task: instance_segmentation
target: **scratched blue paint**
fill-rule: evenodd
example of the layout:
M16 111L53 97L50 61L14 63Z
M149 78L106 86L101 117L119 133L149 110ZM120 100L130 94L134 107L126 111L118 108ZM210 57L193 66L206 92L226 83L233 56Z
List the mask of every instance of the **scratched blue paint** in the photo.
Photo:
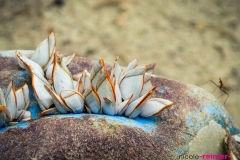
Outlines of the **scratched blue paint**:
M219 103L214 103L214 105L209 104L200 106L200 110L196 110L189 113L186 117L186 121L185 124L187 128L188 126L188 131L192 134L193 134L199 131L203 127L207 126L210 121L210 120L214 120L219 124L225 129L229 129L230 133L233 134L238 134L240 133L240 129L236 126L234 124L231 117ZM205 114L205 117L204 117L200 114Z
M188 139L190 139L194 137L195 136L189 133L185 132L186 133L180 133L181 137Z
M139 117L134 119L130 119L126 117L118 116L111 116L99 114L88 114L84 113L80 114L74 114L68 113L70 114L66 114L52 115L47 117L55 117L62 118L67 117L82 118L83 116L87 116L91 115L93 117L103 118L109 122L110 123L118 123L120 124L129 126L134 127L140 128L148 132L152 132L157 127L155 123L155 119L154 117L146 119L145 118L141 118Z
M146 124L150 126L152 128L156 128L156 126L155 122L157 119L157 117L156 116L153 116L145 118L138 117L133 120L138 121L136 122L140 123L144 125L146 125Z
M16 50L8 50L4 51L0 51L0 52L1 57L5 57L3 58L8 57L14 57L15 55ZM26 54L24 55L29 55L33 53L35 51L33 50L17 50L20 52Z
M36 119L40 113L41 111L41 110L33 94L34 94L33 89L31 89L29 90L30 98L30 102L29 106L27 110L31 112L32 116L32 119Z
M169 87L165 86L156 90L158 91L158 92L163 94L166 90L169 90Z
M117 123L119 124L142 129L147 132L151 132L155 130L157 127L155 123L155 117L147 118L148 119L142 118L130 119L125 117L117 116L112 116L96 114L91 114L91 115L92 117L103 118L109 122L110 123ZM74 114L68 113L70 114L64 114L45 116L45 118L51 117L60 118L72 117L75 118L82 118L82 117L90 115L90 114L84 114L86 113L78 114ZM28 122L20 122L16 124L15 125L0 129L0 133L14 127L27 128L28 126ZM34 111L35 110L31 110L32 114Z
M238 134L240 133L240 129L236 126L235 126L231 117L225 110L222 106L217 106L219 107L208 105L208 107L207 108L203 108L203 112L205 112L209 114L209 115L213 115L215 119L215 121L219 124L224 128L228 128L231 134Z
M20 76L18 78L24 77L26 74L27 73L26 70L20 70L16 73Z
M25 70L20 70L16 73L13 73L13 81L15 89L16 89L22 86L23 84L28 82L29 84L30 80L30 75L29 71ZM28 84L29 89L31 90L32 87L30 87L32 86Z
M3 58L8 57L11 55L7 52L2 52L0 53L1 57L5 57Z
M3 128L0 129L0 134L5 131L11 128L20 127L18 128L26 129L28 127L28 123L26 122L18 122L18 123L11 126L10 126Z
M37 103L32 101L31 101L28 109L27 110L31 112L32 116L32 119L36 119L41 111Z
M30 75L31 75L28 69L24 70L20 70L16 73L12 75L15 77L17 77L17 82L15 79L15 83L23 81L27 79L30 80Z
M184 154L188 151L184 148L179 148L176 150L174 151L178 154L176 155L179 156Z
M24 129L28 127L28 123L24 122L20 122L16 124L13 126L19 127Z
M240 133L240 129L235 125L234 124L232 119L225 109L214 96L205 92L201 92L197 87L195 88L191 87L191 89L187 90L187 94L191 97L198 97L198 99L204 99L199 108L188 113L186 116L185 126L188 128L188 131L190 135L195 135L199 130L208 125L211 120L214 120L224 128L229 130L231 134L238 134Z

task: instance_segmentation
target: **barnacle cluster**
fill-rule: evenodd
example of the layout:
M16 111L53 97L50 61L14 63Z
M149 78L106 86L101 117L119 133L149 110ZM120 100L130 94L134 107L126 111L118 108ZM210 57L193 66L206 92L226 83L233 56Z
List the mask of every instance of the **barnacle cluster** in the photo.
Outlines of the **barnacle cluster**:
M29 105L30 98L29 97L29 90L27 85L25 83L23 86L16 90L14 89L13 82L11 81L7 89L5 96L1 88L0 89L0 128L3 127L17 123L19 121L27 121L31 119L31 112L27 111L26 111Z
M31 76L34 95L42 111L40 115L64 113L80 113L85 112L97 114L118 115L124 115L130 118L134 118L138 116L146 117L160 114L161 111L165 108L173 105L173 102L160 98L151 98L156 88L151 81L151 75L155 66L156 65L137 65L137 61L133 60L127 67L121 67L118 63L118 56L116 59L110 72L106 67L102 58L94 64L90 73L83 68L82 72L72 75L67 66L71 62L75 55L69 56L62 56L55 51L56 42L54 33L52 32L37 48L30 58L17 51L16 52L16 57L20 66L24 69L28 70Z

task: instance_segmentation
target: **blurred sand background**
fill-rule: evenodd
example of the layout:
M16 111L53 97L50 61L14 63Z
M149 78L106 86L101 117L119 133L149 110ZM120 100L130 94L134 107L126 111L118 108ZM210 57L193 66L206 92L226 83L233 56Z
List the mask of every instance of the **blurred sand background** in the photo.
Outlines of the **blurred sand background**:
M71 54L75 52L80 56L96 60L100 58L104 58L106 63L112 63L116 55L120 56L120 64L125 65L135 58L141 63L146 64L156 62L155 74L172 79L196 85L199 85L210 80L218 83L218 78L222 78L227 91L230 95L225 105L226 109L240 127L240 14L240 1L234 0L214 0L210 1L204 0L180 0L176 1L162 0L62 0L41 1L25 0L0 0L0 50L30 49L31 50L35 49L40 42L47 37L50 32L54 29L57 39L57 50L64 54ZM211 92L216 88L213 83L210 82L200 86ZM213 94L217 97L222 93L217 89ZM225 95L219 99L223 105L226 95Z

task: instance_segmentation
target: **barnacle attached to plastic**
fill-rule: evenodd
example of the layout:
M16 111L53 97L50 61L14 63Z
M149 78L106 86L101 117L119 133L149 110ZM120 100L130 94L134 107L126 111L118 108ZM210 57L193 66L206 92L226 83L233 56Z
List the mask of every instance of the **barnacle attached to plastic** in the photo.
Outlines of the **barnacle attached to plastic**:
M71 62L75 55L64 57L55 52L55 37L54 33L51 33L48 38L41 43L30 58L26 57L19 52L15 53L21 67L29 70L31 74L34 93L37 100L42 111L41 115L72 112L73 113L82 113L84 110L90 113L113 115L124 115L130 118L134 118L138 116L147 117L160 114L163 109L173 105L173 102L165 99L157 98L151 98L156 88L151 81L151 75L155 66L156 65L137 65L137 60L133 60L127 67L121 67L118 63L118 56L116 59L110 73L104 63L104 60L102 59L95 63L90 73L83 68L83 71L73 76L66 66Z
M30 98L29 97L29 89L27 85L25 83L23 86L16 90L14 89L13 82L11 81L7 89L5 96L1 88L0 89L0 128L2 127L6 127L7 125L11 125L16 123L19 121L27 121L31 119L31 112L27 111L26 111L29 105Z

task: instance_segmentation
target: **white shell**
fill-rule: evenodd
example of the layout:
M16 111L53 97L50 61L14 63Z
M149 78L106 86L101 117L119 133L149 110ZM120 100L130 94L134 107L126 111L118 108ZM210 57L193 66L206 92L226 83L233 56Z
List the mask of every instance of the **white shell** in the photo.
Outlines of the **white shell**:
M80 92L82 95L86 89L90 87L91 81L90 83L89 73L85 70L84 70L78 74L76 75L79 76L74 78L78 79L77 85L73 88L76 88L74 89Z
M173 104L171 101L165 99L157 98L151 98L153 99L149 99L143 106L142 111L140 115L140 116L145 117L147 117L159 114L164 108L174 105Z
M137 61L135 58L133 61L128 64L127 68L125 68L122 72L121 76L122 76L128 72L129 71L134 69L137 65Z
M60 113L66 113L71 110L64 104L64 103L58 95L52 91L49 87L45 85L44 87L46 88L52 97L53 101L53 102L55 106L58 110Z
M118 63L118 56L115 60L111 73L111 79L113 84L114 82L114 77L115 77L117 85L119 85L119 82L121 74L121 68Z
M46 71L46 76L47 80L52 80L52 76L53 64L49 65L49 66Z
M29 89L27 85L28 84L24 84L23 86L15 91L16 95L17 103L17 109L20 110L26 110L29 104L30 98L29 93Z
M50 86L49 82L40 75L34 74L32 76L32 84L34 92L34 95L42 111L43 111L49 108L53 103L52 97L51 96L48 91L44 88L44 85Z
M125 116L128 116L130 118L134 118L138 116L141 112L142 110L142 106L151 96L156 88L157 87L153 87L149 92L135 100L136 101L131 102L125 112Z
M54 114L59 114L60 113L56 107L52 107L54 108L50 108L48 109L43 111L39 114L40 116Z
M127 72L120 82L120 87L122 98L125 100L129 98L133 93L134 95L131 101L132 101L136 100L139 96L142 90L144 82L144 76L143 76L145 72L146 67L143 66L143 67L138 68L138 67L134 69Z
M82 72L78 72L80 73L77 73L72 76L73 80L78 81L79 81L79 80L82 76Z
M76 54L74 53L73 55L69 56L63 57L61 61L61 67L70 75L71 74L68 68L67 67L73 59L74 58Z
M44 73L40 65L37 63L29 59L24 55L18 52L16 52L16 56L30 71L32 79L32 84L34 92L35 97L38 102L40 107L43 111L47 109L53 104L52 99L52 98L49 93L48 93L44 87L44 85L46 85L50 86L49 82L44 78Z
M91 83L90 80L90 74L87 70L83 70L82 75L83 75L82 79L83 85L83 92L82 93L88 88L89 88Z
M85 102L88 107L91 111L91 112L96 113L101 113L102 111L101 105L101 101L99 96L98 94L92 85L90 85L90 88L86 89L86 91L84 93Z
M12 117L10 111L7 109L6 104L6 103L2 89L0 87L0 105L4 107L4 109L3 107L5 114L7 115L7 119L9 120L13 118Z
M101 101L101 105L104 113L108 115L114 115L115 113L115 105L116 99L114 91L114 89L111 82L110 77L106 68L104 68L104 72L101 72L100 76L99 74L99 78L96 85L96 89Z
M45 71L48 67L53 61L53 54L55 51L55 44L56 46L55 35L53 31L45 40L41 42L35 51L32 55L31 60L39 64L43 69Z
M25 111L25 113L23 115L21 120L19 121L26 121L31 120L31 112L27 111Z
M13 82L11 81L8 87L5 97L6 102L6 106L9 111L11 115L9 118L11 122L16 116L17 118L17 102L16 97L13 86Z
M36 73L41 75L44 76L44 73L40 65L37 63L28 58L24 55L16 51L15 56L16 54L16 59L17 57L18 61L20 61L25 65L24 68L28 68L29 69L31 74Z
M70 76L57 62L57 55L58 54L54 53L54 59L53 74L52 72L53 78L52 76L53 80L53 86L55 90L57 95L60 95L60 92L63 90L72 90L74 89L73 82L72 78Z
M96 84L98 79L99 74L102 74L100 72L104 66L104 62L103 59L98 59L100 60L96 63L94 65L92 68L91 72L90 73L90 80L94 88L96 88Z
M141 92L140 95L141 96L145 94L150 90L151 90L151 89L153 86L151 80L151 74L147 73L145 73L144 78L144 84Z
M60 94L61 99L62 99L64 104L69 108L71 108L74 113L82 113L84 105L84 100L81 94L76 91L72 90L63 90Z
M115 110L115 114L118 115L122 115L126 110L129 104L132 97L133 97L133 93L132 96L128 99L122 102L116 106Z

